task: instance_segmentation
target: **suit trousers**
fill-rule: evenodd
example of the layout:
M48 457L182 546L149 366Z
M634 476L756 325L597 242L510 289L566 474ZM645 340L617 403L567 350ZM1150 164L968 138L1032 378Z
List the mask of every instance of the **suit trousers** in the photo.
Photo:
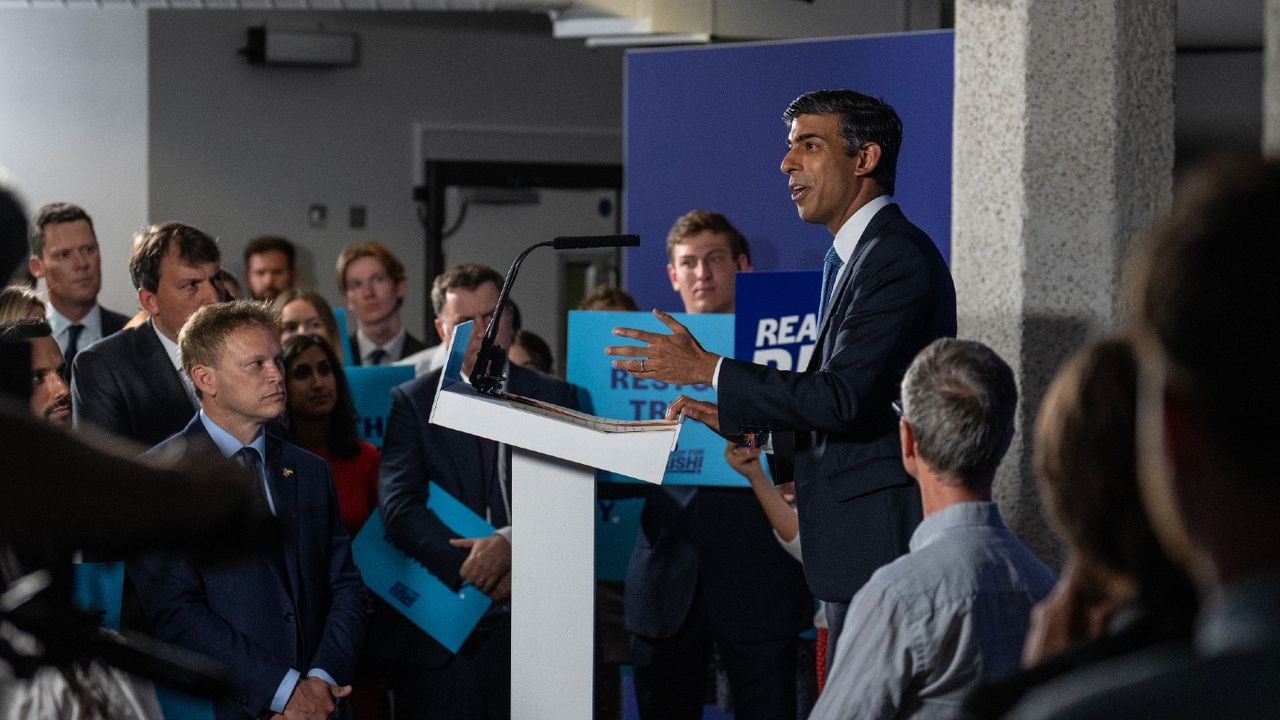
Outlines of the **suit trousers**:
M394 694L394 717L398 720L510 720L511 665L510 661L511 617L505 613L484 618L456 654L439 668L426 668L409 663L394 663L389 670L389 683Z
M719 654L728 676L735 720L774 720L796 717L796 702L798 635L778 639L743 641L717 636L699 592L689 617L674 637L658 639L632 635L632 659L639 716L644 720L699 720L702 716L708 671L713 646Z
M825 652L825 667L829 673L833 663L838 638L843 629L850 605L850 602L843 602L827 601L822 605L828 628Z

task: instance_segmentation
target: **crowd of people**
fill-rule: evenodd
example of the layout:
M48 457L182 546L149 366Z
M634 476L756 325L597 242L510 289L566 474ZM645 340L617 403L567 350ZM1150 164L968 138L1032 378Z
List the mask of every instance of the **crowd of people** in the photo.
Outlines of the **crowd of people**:
M1222 157L1187 174L1168 215L1137 250L1125 282L1125 322L1110 336L1090 341L1065 363L1034 416L1034 481L1066 560L1055 573L1004 524L991 487L1014 437L1020 394L1010 364L986 344L956 337L956 287L934 243L892 202L902 123L886 102L846 90L805 93L786 108L787 150L780 167L801 221L825 226L834 238L824 264L816 346L808 367L793 373L709 353L677 319L654 310L669 331L614 330L639 344L608 347L614 367L644 379L715 387L716 403L680 396L668 408L725 436L725 459L746 487L601 488L602 495L644 497L639 530L624 583L598 585L596 717L621 717L620 664L630 665L642 720L701 718L710 678L723 677L735 718L934 718L1276 717L1280 695L1273 682L1280 653L1280 493L1268 461L1280 395L1272 360L1278 254L1267 244L1279 225L1280 165L1250 156ZM429 423L446 345L462 322L488 327L504 278L485 265L461 264L442 273L429 288L437 346L408 333L400 315L408 285L403 264L380 242L351 244L336 259L338 286L353 331L340 328L322 292L298 287L293 243L263 235L246 245L240 286L211 234L179 222L151 225L136 235L128 267L141 310L132 318L100 306L101 264L91 215L69 202L43 206L28 227L8 192L0 193L0 229L26 243L28 276L43 281L43 294L19 282L0 291L0 364L10 445L25 472L53 478L44 493L13 493L0 543L0 577L8 587L43 566L65 587L72 556L122 568L120 624L219 662L225 676L207 711L215 718L510 718L513 511L509 447ZM376 512L391 543L454 590L469 584L494 601L464 643L452 651L363 587L350 541ZM667 238L667 279L688 314L734 312L736 274L753 270L748 239L721 213L695 209L676 219ZM523 327L514 303L500 318L495 341L509 353L508 391L576 409L580 390L558 377L549 343ZM107 717L159 717L167 708L150 683L114 676L105 690L85 657L59 657L64 706ZM381 450L361 439L343 357L351 365L407 365L416 377L393 389ZM174 529L135 517L129 531L63 497L98 476L126 500L143 489L189 525ZM0 623L0 704L58 715L60 705L37 706L14 674L23 668L21 630ZM447 492L496 528L488 537L459 537L428 504L432 492ZM625 292L602 287L583 300L582 309L637 309ZM23 524L21 513L51 513L65 504L72 523ZM481 342L474 332L461 369L468 376ZM210 527L237 533L212 544ZM800 638L816 624L816 649ZM205 501L204 517L183 504Z

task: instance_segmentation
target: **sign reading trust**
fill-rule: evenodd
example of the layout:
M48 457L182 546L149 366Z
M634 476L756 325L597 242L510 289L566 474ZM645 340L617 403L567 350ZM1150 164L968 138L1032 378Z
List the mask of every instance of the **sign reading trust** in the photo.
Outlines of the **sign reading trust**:
M665 417L666 406L680 394L715 402L715 392L708 384L682 386L631 376L625 371L613 369L603 349L609 345L634 344L631 340L612 335L613 328L623 326L654 332L669 333L666 327L649 312L609 312L571 311L569 318L567 379L584 390L589 412L605 417L629 420L647 420ZM723 456L725 441L700 423L689 422L682 428L678 447L669 458L664 484L685 485L748 486L746 479L729 467ZM704 348L717 354L730 355L733 349L733 315L675 314L675 318L687 327ZM597 474L601 480L616 482L638 482L626 477L601 471Z

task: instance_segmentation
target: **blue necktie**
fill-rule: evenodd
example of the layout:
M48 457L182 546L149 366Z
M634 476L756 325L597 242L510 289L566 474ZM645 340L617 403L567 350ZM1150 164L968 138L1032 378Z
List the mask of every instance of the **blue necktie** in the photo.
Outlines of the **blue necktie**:
M382 365L384 360L388 357L388 352L380 347L370 351L368 358L368 363L366 364L373 366Z
M843 263L833 245L828 251L824 260L822 284L822 291L818 313L819 323L824 318L834 289L835 282Z

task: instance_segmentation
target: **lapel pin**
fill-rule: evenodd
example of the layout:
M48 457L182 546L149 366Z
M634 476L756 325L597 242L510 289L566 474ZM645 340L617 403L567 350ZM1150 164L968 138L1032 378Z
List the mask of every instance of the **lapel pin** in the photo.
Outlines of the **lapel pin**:
M287 478L288 477L292 477L294 473L292 468L283 468L283 476Z

